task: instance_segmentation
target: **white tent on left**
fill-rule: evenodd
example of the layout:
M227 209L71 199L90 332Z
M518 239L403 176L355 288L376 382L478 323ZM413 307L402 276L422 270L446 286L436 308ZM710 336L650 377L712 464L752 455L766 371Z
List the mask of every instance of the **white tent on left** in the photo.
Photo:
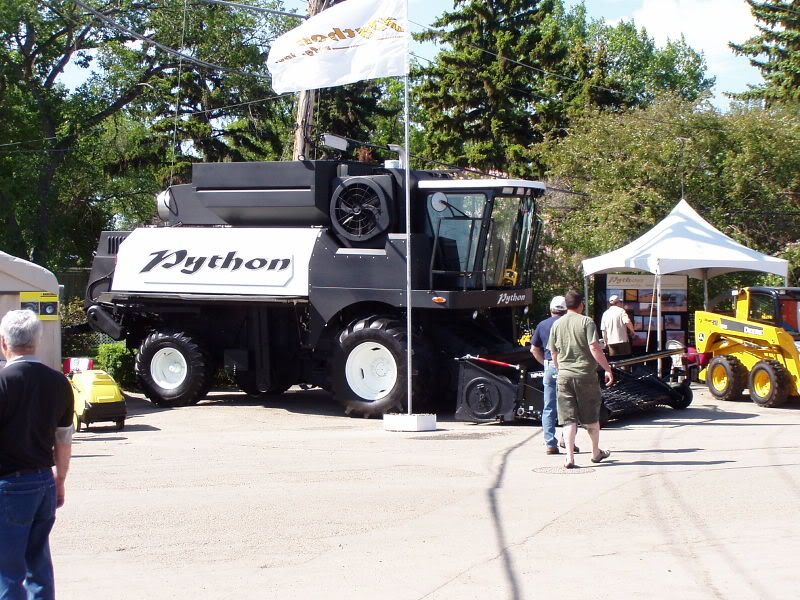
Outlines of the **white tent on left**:
M43 326L42 340L40 340L37 356L42 362L56 369L61 370L61 331L58 307L59 285L54 273L40 266L0 251L0 319L9 311L22 308L29 308L38 313ZM0 363L5 361L0 353Z
M584 276L623 271L642 271L654 274L658 297L661 297L660 276L670 274L681 274L704 281L704 301L708 303L707 279L722 274L739 271L756 271L781 275L784 279L784 284L788 286L788 261L761 253L742 245L718 230L702 217L682 198L672 211L660 222L640 237L615 251L583 261ZM661 348L661 331L658 327L658 347ZM660 301L657 306L659 323L661 318Z

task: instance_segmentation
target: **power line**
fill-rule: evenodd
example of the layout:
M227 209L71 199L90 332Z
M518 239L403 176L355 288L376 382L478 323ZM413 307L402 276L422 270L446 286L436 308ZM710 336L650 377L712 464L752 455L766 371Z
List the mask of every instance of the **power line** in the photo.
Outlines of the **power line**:
M507 61L527 69L564 80L576 83L586 83L582 80L550 71L524 63L507 56L502 55L469 43L465 43L465 45L497 58ZM589 84L592 88L624 96L625 92L592 84ZM413 21L409 20L410 23L437 33L448 33L444 30L438 29Z
M57 139L57 136L50 136L48 137L17 142L6 143L0 144L0 147L8 147L26 144L31 143L35 143L53 140Z
M197 2L227 6L232 8L241 9L264 13L297 18L301 19L305 19L309 18L305 15L272 9L259 7L222 0L196 0Z
M167 46L127 28L117 23L102 13L87 5L80 0L73 0L77 5L93 15L108 26L129 36L160 49L165 52L188 62L208 69L228 72L241 75L247 77L252 77L262 79L270 79L267 77L254 73L249 73L235 69L218 65L194 58L173 48Z

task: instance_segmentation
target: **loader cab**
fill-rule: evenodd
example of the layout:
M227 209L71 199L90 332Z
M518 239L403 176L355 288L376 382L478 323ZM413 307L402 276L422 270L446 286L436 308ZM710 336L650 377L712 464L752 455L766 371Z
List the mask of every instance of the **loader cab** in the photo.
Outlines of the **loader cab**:
M784 329L796 339L800 338L800 288L751 287L740 290L736 303L736 318L756 322Z
M537 200L545 191L544 185L538 182L515 180L422 180L417 184L425 206L424 231L432 240L429 288L459 288L467 290L529 287L534 259L540 236L542 224L537 212Z

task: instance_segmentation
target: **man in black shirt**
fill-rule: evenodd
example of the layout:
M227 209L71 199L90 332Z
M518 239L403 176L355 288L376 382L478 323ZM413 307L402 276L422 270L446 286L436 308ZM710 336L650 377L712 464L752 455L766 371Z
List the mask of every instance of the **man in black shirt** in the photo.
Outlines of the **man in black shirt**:
M49 535L55 520L56 508L63 505L65 496L65 481L70 462L74 403L71 387L64 375L40 363L34 356L41 331L41 323L31 310L18 310L7 313L0 322L0 349L8 362L0 372L0 598L12 600L38 599L51 600L55 598L53 570L49 547Z

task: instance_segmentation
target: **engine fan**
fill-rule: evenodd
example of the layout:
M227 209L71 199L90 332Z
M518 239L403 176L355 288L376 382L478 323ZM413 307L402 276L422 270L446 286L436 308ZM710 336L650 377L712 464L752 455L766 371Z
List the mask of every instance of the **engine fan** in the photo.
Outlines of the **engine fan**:
M353 177L344 181L337 187L332 196L330 206L330 213L333 226L338 235L349 241L360 242L369 240L388 230L390 223L390 218L387 199L387 192L370 177Z

